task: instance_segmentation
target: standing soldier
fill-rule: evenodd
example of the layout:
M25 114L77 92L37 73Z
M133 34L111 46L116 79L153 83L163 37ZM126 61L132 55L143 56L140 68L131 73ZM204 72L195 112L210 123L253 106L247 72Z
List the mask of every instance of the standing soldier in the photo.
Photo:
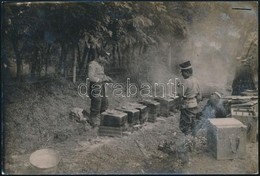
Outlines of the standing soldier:
M192 76L193 72L192 67L190 61L187 61L179 65L181 70L181 73L184 79L182 85L183 87L181 95L182 99L181 104L181 110L179 127L182 132L186 135L192 133L193 137L195 134L195 130L196 116L198 112L198 102L202 100L200 88L197 79Z
M106 96L105 85L106 82L111 82L112 80L109 76L105 75L104 70L104 66L109 63L108 60L109 53L102 49L98 49L100 50L97 50L97 55L94 59L94 60L89 63L88 71L88 75L90 82L89 92L89 96L91 100L90 115L90 119L89 117L90 124L93 128L99 125L100 117L100 113L104 112L108 107L108 100Z

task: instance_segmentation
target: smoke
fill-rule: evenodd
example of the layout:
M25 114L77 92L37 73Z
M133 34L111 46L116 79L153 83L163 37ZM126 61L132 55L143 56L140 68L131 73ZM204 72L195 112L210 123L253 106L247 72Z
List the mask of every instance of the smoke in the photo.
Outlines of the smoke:
M225 101L222 99L216 100L210 99L210 103L208 100L206 107L205 105L201 113L197 114L200 116L198 121L196 123L195 129L195 133L200 135L204 133L204 137L205 135L205 133L208 127L208 119L217 118L224 118L228 115L229 111L227 106L226 108Z
M219 91L224 95L229 94L238 64L238 60L236 58L242 54L243 46L247 36L251 32L257 30L257 13L258 15L257 3L253 2L194 2L196 8L192 17L192 23L187 23L183 21L183 25L186 24L187 30L187 37L184 39L174 38L174 35L170 34L160 43L160 46L148 49L146 59L141 59L142 63L133 65L138 70L139 78L146 77L144 80L150 83L167 83L169 79L180 78L179 69L178 65L182 62L189 60L192 62L194 76L197 77L203 91L208 95L215 91ZM238 8L236 7L248 8L252 10L234 10L231 8ZM209 88L214 86L214 90Z
M255 8L256 3L252 2L245 3L233 2L214 2L210 4L212 8L210 8L207 15L203 17L199 16L194 17L193 23L189 28L189 36L181 51L181 55L182 61L190 60L193 66L194 70L193 69L194 74L198 79L201 85L206 86L213 86L220 87L231 86L237 68L238 62L236 58L242 54L241 52L248 33L257 29L257 19L258 9ZM252 10L233 10L234 7L250 8Z

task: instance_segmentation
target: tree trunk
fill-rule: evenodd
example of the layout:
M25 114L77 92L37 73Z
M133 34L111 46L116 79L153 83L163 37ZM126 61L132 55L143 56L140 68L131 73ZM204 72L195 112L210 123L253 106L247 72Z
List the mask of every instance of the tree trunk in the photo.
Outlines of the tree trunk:
M73 66L73 83L77 82L76 81L76 73L77 61L76 48L77 50L76 46L73 50L74 63Z
M80 62L79 65L80 63L79 67L80 69L79 68L79 73L80 75L83 74L83 69L86 69L86 66L88 62L89 52L90 54L91 46L89 49L86 45L83 53L82 58L81 64Z
M116 53L115 55L116 51L116 47L117 46L113 45L112 53L113 55L113 63L112 64L115 69L116 66Z
M16 80L18 84L21 82L22 74L22 60L20 54L18 50L18 46L16 45L18 45L16 41L12 41L12 43L16 59L16 64L17 68L16 75Z
M44 56L45 60L45 76L47 76L48 63L49 59L50 47L50 45L48 45L47 48L47 50Z
M19 84L22 80L22 62L21 58L17 58L16 56L17 60L16 58L17 70L17 77L16 75L17 79L17 83Z
M91 52L92 47L90 47L88 53L86 57L86 62L84 64L83 70L84 68L86 72L86 75L88 75L88 66L86 65L88 65L90 61L90 56L91 58L90 54L90 50Z
M36 69L38 57L38 50L37 47L34 51L33 58L31 60L31 72L30 70L31 74L31 77L34 78L36 73Z
M171 64L172 66L172 50L171 43L169 43L169 52L168 61L169 71L172 71Z
M64 53L64 47L65 47L63 43L61 45L61 51L60 55L61 53L58 66L58 73L61 74L62 74L62 73L63 69L62 71L63 65L63 59L64 55L63 57Z
M131 67L129 68L134 68L135 64L135 60L136 62L135 57L135 48L134 44L131 48L131 58L130 56L131 60L130 58L131 65L130 63ZM132 70L131 69L131 71L132 71Z
M127 55L126 62L126 69L129 70L131 62L131 55L130 50L131 52L131 47L132 46L128 45L126 51Z
M40 59L38 60L39 62L37 64L37 76L40 77L41 76L41 72L43 65L44 59L44 55L41 49L40 51Z
M63 74L65 78L66 79L68 75L68 67L67 58L67 54L70 52L66 50L69 48L65 49L64 53L63 66Z
M82 62L83 57L82 59L81 56L81 55L79 41L77 44L77 51L78 55L77 53L78 61L78 63Z
M60 74L64 74L64 62L66 50L66 46L65 45L67 44L62 43L61 46L61 56L59 62L59 70Z
M143 44L144 46L143 42L140 46L139 51L139 56L141 56L143 52Z
M59 62L60 72L64 77L67 77L66 65L67 63L66 64L66 59L68 51L68 47L64 42L62 45L61 53L61 57Z
M120 68L122 64L121 61L122 61L121 56L119 45L117 43L116 47L117 45L117 54L118 56L119 66Z

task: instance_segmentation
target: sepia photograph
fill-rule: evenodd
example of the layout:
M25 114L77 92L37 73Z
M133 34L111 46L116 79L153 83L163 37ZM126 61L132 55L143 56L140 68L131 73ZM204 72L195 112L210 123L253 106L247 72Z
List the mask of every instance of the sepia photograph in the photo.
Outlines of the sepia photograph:
M42 175L53 174L114 175L133 174L144 175L209 174L259 174L258 117L258 1L95 1L1 1L1 171L3 175L21 174Z

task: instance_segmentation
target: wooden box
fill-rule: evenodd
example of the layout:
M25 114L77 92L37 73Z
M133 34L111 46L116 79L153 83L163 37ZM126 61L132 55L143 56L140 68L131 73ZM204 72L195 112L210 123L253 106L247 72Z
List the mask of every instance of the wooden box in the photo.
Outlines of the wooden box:
M247 137L248 141L252 142L256 142L257 141L258 125L258 101L249 101L249 102L237 104L232 104L231 107L231 113L232 117L237 119L247 126Z
M238 120L234 118L216 118L208 120L207 139L208 148L218 160L229 159L241 158L245 158L246 152L246 133L247 127Z
M171 97L172 100L173 98L173 104L170 108L170 111L173 112L177 112L178 109L179 111L181 103L180 100L181 102L181 98L178 96L175 97Z
M258 101L248 101L250 102L236 104L232 104L231 107L231 115L234 116L258 116Z
M124 126L127 121L127 114L121 111L112 110L108 110L106 111L102 113L101 112L100 126L119 127L120 127Z
M241 95L248 96L258 96L258 90L247 90L243 92L242 91Z
M148 107L142 104L136 103L129 103L128 106L130 106L134 107L134 108L139 110L140 111L140 115L139 118L140 124L143 124L146 120L147 122L148 116Z
M98 135L103 136L119 137L122 137L123 136L123 132L124 132L128 129L124 126L120 127L115 127L103 126L99 126L98 133Z
M160 115L165 117L169 117L170 115L170 110L173 109L174 103L174 99L173 99L166 97L164 98L158 97L154 99L160 103Z
M149 114L148 118L148 122L154 122L156 121L156 117L159 116L160 116L160 103L154 100L143 100L145 101L141 101L140 103L146 105L148 108L148 114Z
M128 117L127 115L127 121L130 126L132 126L140 123L139 121L140 111L131 106L123 106L115 109L126 113L127 113Z
M258 127L258 117L254 116L231 116L234 118L238 120L243 123L243 124L247 126L247 140L250 142L255 143L257 141Z
M252 101L258 101L258 96L225 96L227 97L222 97L222 99L225 99L231 102L231 104L237 104L246 103Z

